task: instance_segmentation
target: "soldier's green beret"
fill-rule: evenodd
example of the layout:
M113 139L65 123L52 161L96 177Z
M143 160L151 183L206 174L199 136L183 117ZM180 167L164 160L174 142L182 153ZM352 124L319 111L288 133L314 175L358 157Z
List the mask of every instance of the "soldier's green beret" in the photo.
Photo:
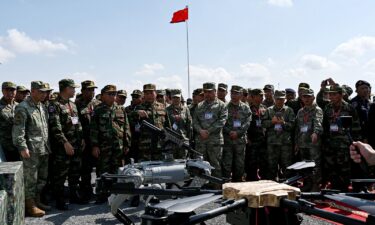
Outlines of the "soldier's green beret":
M165 90L164 89L160 89L156 91L157 95L161 96L165 96L166 94Z
M88 89L91 88L97 88L97 87L94 82L95 81L87 80L82 82L81 81L82 90Z
M119 96L127 97L127 93L126 90L118 90L117 93L118 97Z
M213 82L207 82L203 84L203 90L206 91L216 90L216 84Z
M342 94L343 93L343 89L340 85L336 84L335 85L331 85L328 91L325 92L332 93L338 93Z
M16 89L17 87L15 83L8 81L4 82L2 84L2 89Z
M182 94L181 95L181 90L179 89L175 89L171 90L171 96L173 97L177 97L181 98Z
M311 89L306 89L302 90L302 96L314 96L314 91Z
M283 90L276 90L274 95L275 99L287 98L286 97L286 92Z
M257 89L253 89L250 91L250 95L253 96L260 95L264 95L264 91L262 89L256 88Z
M242 92L243 88L241 86L233 85L232 84L231 91L232 92L238 92L238 93Z
M29 92L31 91L24 86L17 86L17 92Z
M111 85L107 85L101 89L101 94L106 93L111 93L116 92L117 94L117 89L115 85L109 84Z
M63 79L59 81L59 88L62 89L66 88L67 87L79 88L79 85L76 85L74 81L75 80L69 79Z
M298 87L298 89L305 88L305 89L309 89L310 87L310 85L306 83L300 83Z
M41 81L32 81L31 84L31 89L37 89L41 91L50 91L51 89L49 88L49 84L47 83L45 83Z
M137 89L135 91L134 89L131 95L133 97L143 96L142 95L142 91L141 91Z
M193 96L199 95L203 94L203 89L202 88L198 88L193 91Z
M156 91L156 85L154 84L145 84L143 87L143 91Z
M218 89L221 89L227 91L228 87L228 85L223 83L219 83L218 85Z
M346 85L342 85L342 87L346 94L349 96L353 93L353 90L350 86Z
M271 84L266 84L263 89L265 92L265 90L269 90L274 91L274 86Z

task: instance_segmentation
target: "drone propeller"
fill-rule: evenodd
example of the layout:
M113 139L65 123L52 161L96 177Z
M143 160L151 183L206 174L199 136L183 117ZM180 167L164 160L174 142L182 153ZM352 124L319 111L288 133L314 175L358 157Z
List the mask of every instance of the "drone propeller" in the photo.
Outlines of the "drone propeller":
M324 197L335 201L344 203L351 206L355 207L372 215L375 215L375 202L359 198L349 196L345 195L337 194L334 194L330 195L324 195Z
M182 213L188 213L193 211L203 205L218 199L222 197L222 195L206 194L201 194L203 195L198 195L196 196L178 199L169 201L165 201L161 203L154 205L153 206L153 207L166 209L171 212Z

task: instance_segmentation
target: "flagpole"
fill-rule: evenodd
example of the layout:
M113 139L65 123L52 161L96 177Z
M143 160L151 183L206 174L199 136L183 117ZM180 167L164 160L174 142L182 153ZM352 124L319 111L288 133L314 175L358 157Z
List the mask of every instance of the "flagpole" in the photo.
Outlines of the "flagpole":
M189 43L188 26L188 20L185 21L186 25L186 32L187 48L187 64L188 80L188 97L186 98L191 98L190 91L190 68L189 64L190 66L189 59ZM188 6L185 7L188 8Z

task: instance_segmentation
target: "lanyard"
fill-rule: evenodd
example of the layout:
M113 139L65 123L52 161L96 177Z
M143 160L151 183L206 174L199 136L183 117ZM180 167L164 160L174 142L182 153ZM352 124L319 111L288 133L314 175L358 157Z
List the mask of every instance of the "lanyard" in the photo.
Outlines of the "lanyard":
M338 116L339 118L341 111L341 107L335 114L335 110L333 108L332 111L333 117L333 121L335 121L336 123Z

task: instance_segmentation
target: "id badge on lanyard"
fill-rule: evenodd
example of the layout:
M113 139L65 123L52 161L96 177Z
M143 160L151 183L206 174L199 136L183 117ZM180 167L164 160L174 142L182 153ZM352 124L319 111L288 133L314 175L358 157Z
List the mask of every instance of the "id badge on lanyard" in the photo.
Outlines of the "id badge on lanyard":
M233 123L233 127L236 128L241 127L241 121L239 120L234 120Z
M213 117L213 116L212 112L206 112L205 115L205 119L208 120L212 119Z
M174 130L178 130L178 125L175 123L173 123L172 127Z
M79 121L78 117L74 116L76 117L71 117L71 120L73 125L77 125L79 122Z
M338 132L339 130L338 125L335 123L331 123L330 126L330 131L333 132Z
M308 125L304 125L300 127L300 132L302 133L306 133L308 130Z
M276 131L282 131L283 129L281 124L275 124L274 129Z
M257 119L256 122L256 127L261 127L261 119Z
M135 125L135 132L140 132L141 125L138 123L136 124Z

